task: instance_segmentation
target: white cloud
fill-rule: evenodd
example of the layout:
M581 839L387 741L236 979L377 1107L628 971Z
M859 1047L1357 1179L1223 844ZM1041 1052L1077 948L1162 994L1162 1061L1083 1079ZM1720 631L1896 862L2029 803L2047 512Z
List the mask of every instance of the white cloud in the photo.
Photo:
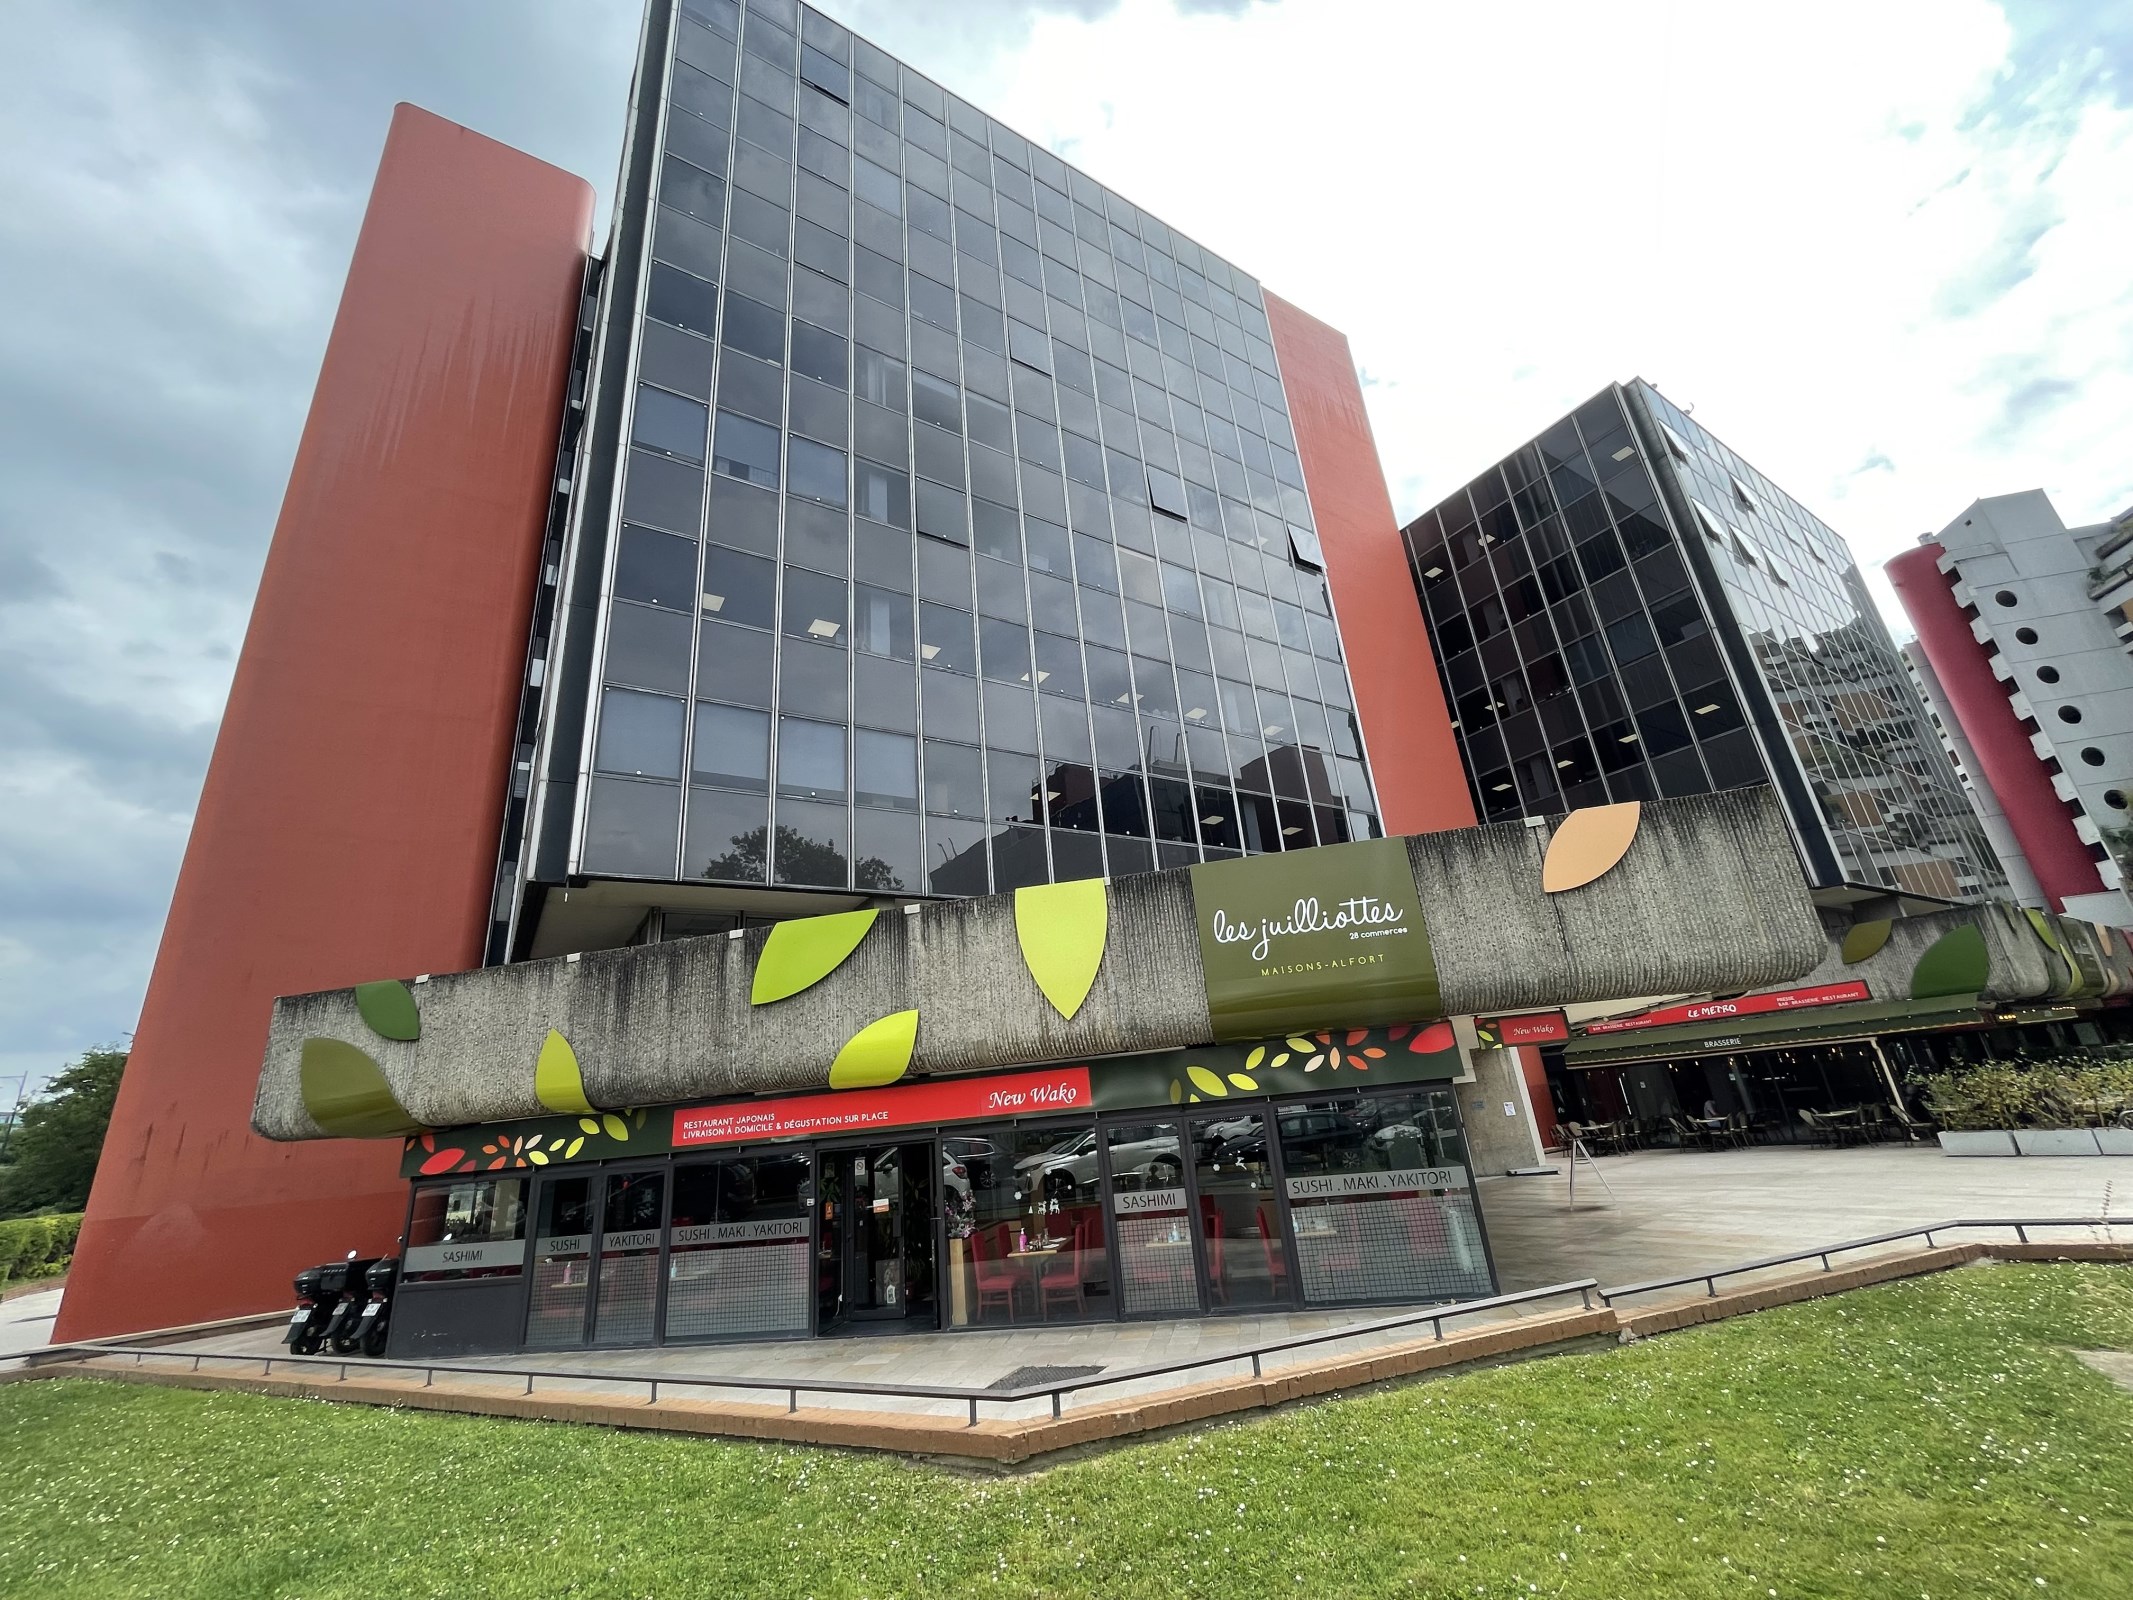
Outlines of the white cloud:
M966 62L952 38L911 41L914 60L1350 335L1399 514L1419 511L1612 379L1648 376L1845 534L1869 570L1978 496L2043 484L2072 521L2095 519L2133 499L2133 468L2122 447L2133 408L2133 280L2124 272L2123 221L2133 203L2133 109L2075 97L2093 87L2093 62L2032 83L2009 80L2009 20L1984 0L1793 6L1774 11L1644 0L1608 6L1449 7L1376 0L1297 0L1232 16L1178 15L1160 0L1130 0L1103 16L1040 15L1024 47Z

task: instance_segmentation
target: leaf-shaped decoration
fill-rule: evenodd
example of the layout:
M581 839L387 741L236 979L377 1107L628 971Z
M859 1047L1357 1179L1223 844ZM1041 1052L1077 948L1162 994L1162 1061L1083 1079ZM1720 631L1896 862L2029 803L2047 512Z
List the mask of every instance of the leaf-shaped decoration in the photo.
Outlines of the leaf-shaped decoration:
M1641 802L1630 802L1582 808L1569 813L1555 831L1547 847L1542 870L1542 887L1546 893L1557 893L1585 886L1602 877L1623 859L1635 839L1641 816Z
M1266 1047L1262 1045L1254 1048L1249 1052L1245 1064L1247 1070L1256 1070L1267 1055Z
M1204 1094L1213 1097L1225 1097L1228 1091L1220 1076L1205 1067L1190 1064L1186 1069L1187 1075L1193 1085Z
M400 1137L421 1132L421 1125L402 1107L377 1062L360 1048L337 1039L310 1037L302 1042L299 1065L300 1089L307 1113L327 1136L350 1138Z
M1228 1074L1228 1082L1243 1092L1256 1092L1260 1086L1254 1078L1244 1073L1238 1072Z
M1433 1054L1456 1048L1456 1039L1452 1024L1447 1020L1441 1020L1422 1028L1406 1046L1411 1053L1424 1054Z
M465 1150L457 1148L447 1148L429 1156L420 1166L419 1171L421 1175L435 1175L450 1171L454 1165L464 1158Z
M807 989L839 968L870 930L879 914L875 908L786 921L774 925L758 958L752 980L751 1005L761 1005L784 999Z
M609 1137L617 1141L626 1141L629 1136L629 1128L622 1118L611 1113L602 1113L599 1120L602 1128Z
M2045 945L2056 953L2066 956L2067 950L2063 936L2043 912L2034 908L2025 908L2026 914L2034 930Z
M872 1088L896 1082L907 1073L915 1044L919 1012L913 1009L891 1014L861 1028L839 1051L829 1071L829 1085L834 1089Z
M1182 1102L1184 1092L1183 1087L1178 1080L1172 1079L1169 1086L1169 1100L1171 1104L1176 1105Z
M549 1111L561 1114L589 1115L595 1111L586 1096L580 1067L573 1048L558 1031L550 1029L538 1053L535 1069L535 1094L539 1103Z
M353 990L359 1013L368 1027L382 1037L400 1041L414 1041L421 1036L420 1016L411 990L408 985L398 980L381 980L356 985Z
M1840 955L1845 965L1854 965L1873 957L1887 944L1893 928L1893 919L1873 919L1854 924L1846 933L1840 946Z
M1049 1002L1062 1017L1070 1020L1085 1002L1102 960L1108 936L1108 893L1103 879L1081 879L1019 888L1015 892L1014 908L1017 938L1027 968Z
M1974 924L1965 924L1942 935L1919 957L1911 979L1911 998L1918 999L1941 996L1972 994L1984 988L1990 977L1990 956L1981 930Z

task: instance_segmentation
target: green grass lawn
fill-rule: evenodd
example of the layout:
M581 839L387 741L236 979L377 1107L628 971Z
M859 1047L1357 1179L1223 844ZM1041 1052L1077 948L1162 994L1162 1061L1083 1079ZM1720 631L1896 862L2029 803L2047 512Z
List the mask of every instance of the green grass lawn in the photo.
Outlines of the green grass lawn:
M981 1479L880 1457L63 1380L0 1386L0 1593L60 1597L771 1596L1355 1596L1822 1597L2133 1596L2133 1398L2066 1355L2068 1347L2133 1348L2133 1269L2013 1266L1972 1269L1764 1314L1616 1350L1472 1373L1126 1448L1016 1479Z

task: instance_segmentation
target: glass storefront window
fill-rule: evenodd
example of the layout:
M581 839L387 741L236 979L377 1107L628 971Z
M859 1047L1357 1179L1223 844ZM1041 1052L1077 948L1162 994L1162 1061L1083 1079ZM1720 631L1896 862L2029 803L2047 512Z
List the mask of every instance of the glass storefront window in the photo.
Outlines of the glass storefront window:
M443 1185L424 1186L416 1190L401 1272L401 1282L462 1281L478 1278L519 1276L524 1266L524 1178L483 1178Z
M593 1337L596 1343L648 1343L653 1332L659 1286L658 1266L662 1243L666 1174L664 1170L609 1173L605 1181Z
M1277 1119L1302 1292L1306 1305L1392 1300L1445 1301L1488 1296L1493 1290L1475 1211L1470 1178L1450 1090L1293 1104L1280 1106Z
M951 1320L952 1326L1004 1326L1011 1322L1107 1319L1113 1316L1111 1273L1100 1202L1101 1186L1096 1129L1090 1123L1042 1128L982 1127L946 1136L940 1142L942 1201L947 1233Z
M1217 1119L1195 1119L1191 1126L1205 1274L1211 1307L1222 1309L1284 1305L1290 1303L1287 1266L1264 1112Z
M529 1348L570 1348L583 1343L591 1269L592 1179L586 1176L544 1178L537 1203L531 1296L525 1342Z
M668 1340L805 1334L810 1330L809 1283L813 1163L805 1153L791 1151L676 1165L671 1219L665 1328Z
M1200 1298L1184 1175L1183 1145L1178 1122L1113 1125L1103 1130L1111 1174L1111 1204L1117 1233L1122 1307L1127 1316L1198 1313Z

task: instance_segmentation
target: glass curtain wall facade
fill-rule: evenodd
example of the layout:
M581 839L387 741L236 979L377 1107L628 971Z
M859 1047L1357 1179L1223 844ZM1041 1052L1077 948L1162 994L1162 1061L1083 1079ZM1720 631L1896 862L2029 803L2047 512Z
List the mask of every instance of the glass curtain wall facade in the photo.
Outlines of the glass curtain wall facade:
M1606 390L1403 530L1476 804L1485 821L1771 782L1786 800L1809 880L1819 888L1849 883L1953 900L1991 894L2005 883L1842 539L1642 381Z
M1378 825L1266 316L1253 280L821 15L789 0L683 0L639 83L664 92L651 202L619 222L648 240L616 507L582 516L580 538L610 537L574 869L590 875L959 895L1373 835Z

